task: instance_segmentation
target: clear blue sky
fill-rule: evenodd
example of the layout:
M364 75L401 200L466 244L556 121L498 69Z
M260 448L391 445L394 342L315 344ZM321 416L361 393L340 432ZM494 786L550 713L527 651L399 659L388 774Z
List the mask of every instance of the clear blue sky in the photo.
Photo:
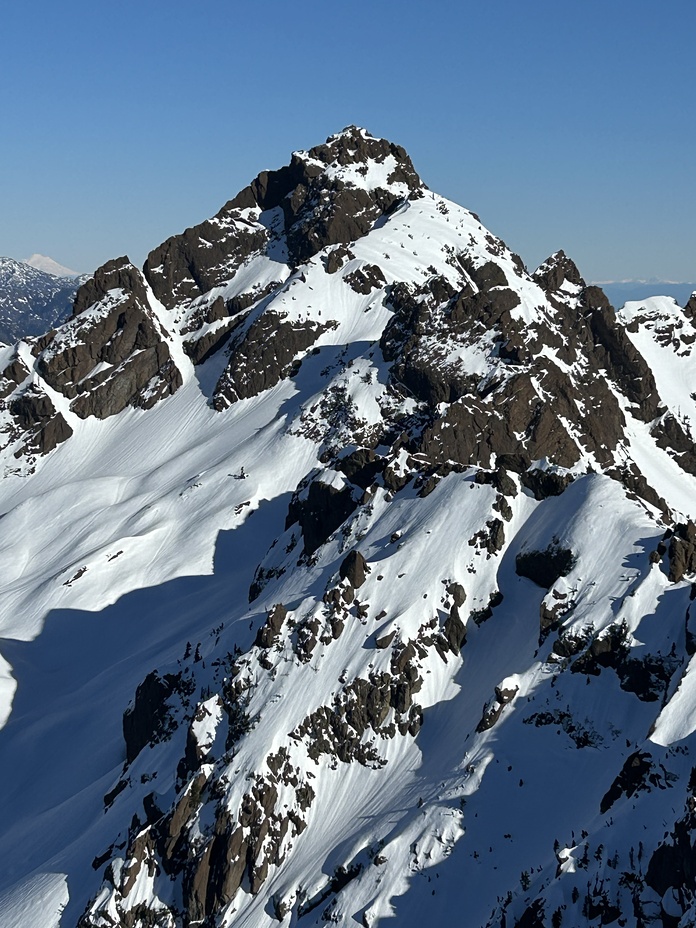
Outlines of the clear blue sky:
M533 267L558 247L574 257L587 279L645 278L696 280L696 3L692 0L556 0L430 0L291 0L254 3L243 0L122 0L115 2L37 0L4 4L0 24L0 73L3 87L0 150L0 254L21 258L38 251L80 271L126 252L138 263L163 239L212 214L263 168L285 165L293 149L311 147L350 122L405 145L427 185L473 210Z

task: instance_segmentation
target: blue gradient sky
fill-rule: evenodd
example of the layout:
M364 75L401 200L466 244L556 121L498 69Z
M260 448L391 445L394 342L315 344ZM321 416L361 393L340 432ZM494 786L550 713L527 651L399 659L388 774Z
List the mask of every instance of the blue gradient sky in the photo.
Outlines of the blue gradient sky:
M586 279L650 278L692 280L696 279L696 4L691 0L625 0L454 2L273 0L263 3L229 0L122 0L118 2L4 3L0 25L0 72L3 82L0 158L0 254L21 258L38 251L80 271L126 252L138 263L162 239L210 215L261 169L286 164L292 149L309 147L354 122L404 145L428 186L472 209L533 267L559 247L575 258Z

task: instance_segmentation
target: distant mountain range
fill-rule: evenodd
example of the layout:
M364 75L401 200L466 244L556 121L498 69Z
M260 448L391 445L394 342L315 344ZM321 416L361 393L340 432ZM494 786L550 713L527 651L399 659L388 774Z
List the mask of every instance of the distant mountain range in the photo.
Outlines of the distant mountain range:
M11 344L23 337L41 334L66 320L70 314L74 297L78 287L88 278L77 276L45 256L34 255L26 262L21 262L8 257L0 257L0 341ZM47 272L47 267L55 267L55 272Z

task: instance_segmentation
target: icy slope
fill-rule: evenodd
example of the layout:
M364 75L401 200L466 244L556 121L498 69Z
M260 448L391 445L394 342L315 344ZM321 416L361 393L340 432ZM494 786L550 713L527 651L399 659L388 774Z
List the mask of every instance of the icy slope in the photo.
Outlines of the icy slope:
M451 922L472 927L692 923L693 719L691 579L696 567L696 483L690 450L689 351L692 313L663 300L613 313L600 289L586 285L572 261L559 251L533 274L473 214L425 189L404 150L352 126L274 172L264 172L212 219L154 248L141 274L125 257L108 263L78 292L72 318L56 331L1 351L2 661L0 922L16 928L86 926L292 925Z

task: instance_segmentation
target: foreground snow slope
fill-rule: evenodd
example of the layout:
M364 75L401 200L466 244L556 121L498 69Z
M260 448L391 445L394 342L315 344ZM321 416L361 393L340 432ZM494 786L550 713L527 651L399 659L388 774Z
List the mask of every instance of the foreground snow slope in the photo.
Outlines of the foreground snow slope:
M690 925L694 919L694 636L690 612L696 556L696 469L691 440L690 366L694 310L663 299L627 305L618 316L561 251L532 274L473 214L425 189L403 149L351 127L276 172L264 172L212 219L154 248L141 273L124 257L102 267L78 292L72 318L55 332L2 349L0 613L0 763L0 923L14 927L358 924L444 922L468 926Z

